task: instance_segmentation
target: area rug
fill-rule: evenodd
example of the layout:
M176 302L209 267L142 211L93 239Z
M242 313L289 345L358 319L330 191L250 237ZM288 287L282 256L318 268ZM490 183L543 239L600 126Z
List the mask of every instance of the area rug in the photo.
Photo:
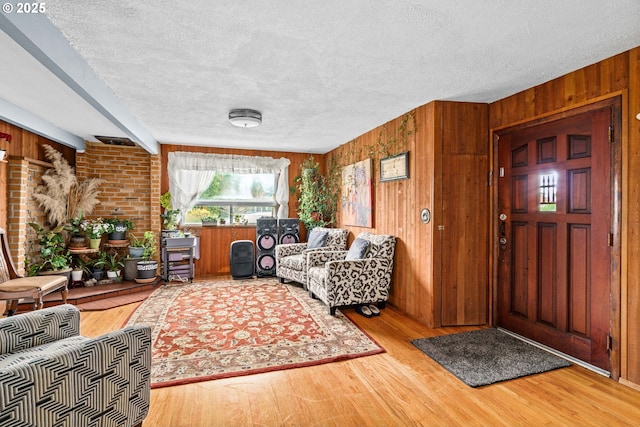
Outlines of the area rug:
M486 329L435 337L418 339L411 341L416 347L433 359L466 384L472 387L477 387L570 366L570 362L540 348L516 338L495 328Z
M385 351L338 310L335 316L329 315L326 307L320 301L312 299L300 287L276 282L269 283L248 280L244 281L210 281L187 284L170 284L156 290L133 314L125 325L145 324L152 328L152 357L151 380L153 388L322 364L380 353Z

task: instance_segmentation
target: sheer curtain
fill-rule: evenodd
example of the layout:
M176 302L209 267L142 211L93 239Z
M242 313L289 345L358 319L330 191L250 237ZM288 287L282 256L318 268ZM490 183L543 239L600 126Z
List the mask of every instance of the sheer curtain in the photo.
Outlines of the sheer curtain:
M284 158L276 159L267 157L181 152L169 152L168 158L169 190L172 196L172 209L178 209L184 213L193 208L197 200L198 195L207 188L215 172L246 173L278 173L278 179L275 197L278 207L277 218L288 218L289 208L288 168L291 160Z

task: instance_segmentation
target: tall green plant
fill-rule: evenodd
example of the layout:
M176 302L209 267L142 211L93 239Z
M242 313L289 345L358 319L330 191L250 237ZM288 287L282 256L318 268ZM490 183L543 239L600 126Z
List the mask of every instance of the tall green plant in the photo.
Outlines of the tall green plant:
M301 164L301 174L296 178L298 197L298 216L308 230L320 226L331 226L335 224L340 187L336 179L337 174L335 169L338 168L337 163L332 163L329 168L329 172L326 176L321 173L319 164L312 155Z

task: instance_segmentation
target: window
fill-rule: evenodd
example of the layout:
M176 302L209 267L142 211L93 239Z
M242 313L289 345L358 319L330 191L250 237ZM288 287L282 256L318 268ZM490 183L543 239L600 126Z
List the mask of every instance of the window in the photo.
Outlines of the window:
M190 152L169 152L168 157L168 174L172 208L180 210L183 215L182 223L190 224L200 223L203 217L217 217L231 224L235 220L245 220L249 223L255 223L257 218L263 216L288 217L289 186L288 175L289 159L284 158L276 159L268 157L232 155Z
M539 210L542 212L556 212L557 179L557 173L551 173L549 174L544 174L540 175L540 187Z
M206 190L199 194L195 207L188 211L185 217L185 223L200 223L202 218L211 217L225 220L227 224L236 223L244 223L255 224L257 218L264 216L275 216L277 204L275 196L278 174L274 173L264 173L246 174L215 172Z

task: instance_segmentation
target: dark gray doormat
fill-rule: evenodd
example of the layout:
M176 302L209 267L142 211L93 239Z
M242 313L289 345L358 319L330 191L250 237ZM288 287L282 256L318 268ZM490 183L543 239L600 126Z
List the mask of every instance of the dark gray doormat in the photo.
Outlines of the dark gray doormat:
M533 345L493 328L429 338L416 339L411 341L416 347L429 356L469 386L477 387L529 375L548 371L572 365L568 361Z

